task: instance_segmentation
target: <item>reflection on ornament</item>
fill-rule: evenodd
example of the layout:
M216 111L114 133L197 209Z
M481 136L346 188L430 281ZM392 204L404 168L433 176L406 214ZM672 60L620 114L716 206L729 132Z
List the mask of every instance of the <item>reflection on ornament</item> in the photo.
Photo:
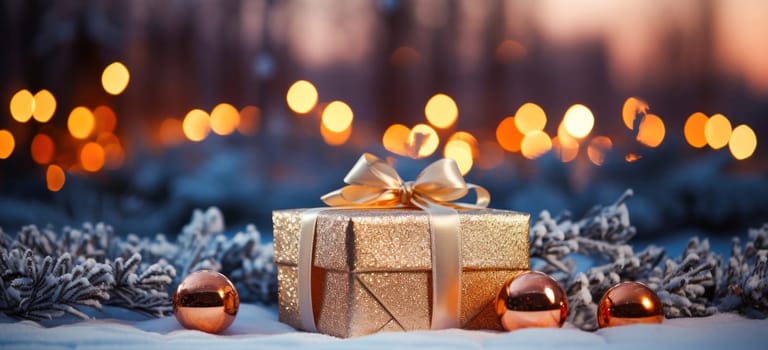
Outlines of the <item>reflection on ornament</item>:
M239 298L236 288L227 277L217 272L206 270L192 272L180 283L173 298L175 316L181 325L189 329L195 329L210 333L219 333L229 327L234 320L239 308Z
M525 328L561 327L566 320L568 311L566 295L557 282L546 274L536 271L529 271L518 275L507 281L496 299L496 309L502 325L508 331Z
M663 319L663 307L656 293L644 284L637 282L623 282L614 286L607 291L602 298L599 304L598 311L598 323L601 328L642 323L661 323Z

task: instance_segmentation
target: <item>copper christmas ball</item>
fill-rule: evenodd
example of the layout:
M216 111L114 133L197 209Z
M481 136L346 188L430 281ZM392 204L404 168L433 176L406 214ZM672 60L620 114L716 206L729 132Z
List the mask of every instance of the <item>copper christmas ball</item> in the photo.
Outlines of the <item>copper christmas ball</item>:
M239 298L236 288L226 276L215 271L201 270L192 273L182 280L175 293L173 299L175 317L183 327L190 329L195 329L210 333L219 333L229 327L234 320L239 308Z
M661 323L664 317L662 304L656 293L643 283L635 282L623 282L614 286L607 291L601 299L598 308L598 323L601 328L642 323Z
M568 311L566 295L557 282L549 276L543 273L535 271L530 271L519 274L507 281L496 299L496 310L504 329L509 331L524 328L536 328L561 327L566 320Z

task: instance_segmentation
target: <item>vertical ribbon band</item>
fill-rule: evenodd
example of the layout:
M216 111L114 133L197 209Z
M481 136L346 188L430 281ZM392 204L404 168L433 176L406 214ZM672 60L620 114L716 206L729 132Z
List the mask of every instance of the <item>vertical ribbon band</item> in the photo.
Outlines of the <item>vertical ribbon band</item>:
M483 187L465 183L453 159L441 159L427 166L413 182L404 182L391 166L373 155L365 153L343 180L349 185L323 196L322 200L332 208L321 208L309 209L302 214L300 227L298 268L298 307L302 328L307 331L317 332L312 302L311 279L317 218L320 212L330 209L415 207L424 210L428 215L431 240L432 278L432 306L431 329L460 328L461 262L461 243L459 214L455 208L486 208L491 196ZM475 190L477 197L474 204L452 202L465 196L470 190Z

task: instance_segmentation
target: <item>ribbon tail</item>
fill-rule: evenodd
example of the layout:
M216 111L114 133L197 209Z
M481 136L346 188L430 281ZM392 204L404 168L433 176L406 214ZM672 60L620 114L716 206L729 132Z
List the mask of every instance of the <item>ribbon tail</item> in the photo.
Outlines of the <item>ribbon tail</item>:
M423 208L429 215L432 250L432 310L431 329L460 328L461 292L461 250L460 219L456 210L442 206L426 204Z
M306 211L301 215L297 273L298 285L297 291L298 297L298 308L302 328L306 331L313 332L317 332L312 299L312 284L311 280L313 260L313 254L316 224L318 215L324 208L314 208Z

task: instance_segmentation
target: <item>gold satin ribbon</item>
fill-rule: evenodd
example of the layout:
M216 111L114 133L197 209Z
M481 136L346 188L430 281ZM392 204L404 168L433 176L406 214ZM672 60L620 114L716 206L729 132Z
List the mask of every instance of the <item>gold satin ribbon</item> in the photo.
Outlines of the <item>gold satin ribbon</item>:
M436 161L425 168L414 181L404 182L393 167L374 155L365 153L357 162L343 180L349 185L320 197L326 204L335 208L319 208L311 209L302 215L300 232L298 266L298 297L300 318L304 330L317 332L312 304L311 283L311 272L317 215L322 211L330 209L416 207L428 212L431 236L433 297L431 329L456 328L460 327L461 261L461 243L459 218L456 208L486 208L490 201L490 194L485 188L465 182L455 162L447 158ZM467 195L470 190L475 190L477 199L474 204L453 202Z

